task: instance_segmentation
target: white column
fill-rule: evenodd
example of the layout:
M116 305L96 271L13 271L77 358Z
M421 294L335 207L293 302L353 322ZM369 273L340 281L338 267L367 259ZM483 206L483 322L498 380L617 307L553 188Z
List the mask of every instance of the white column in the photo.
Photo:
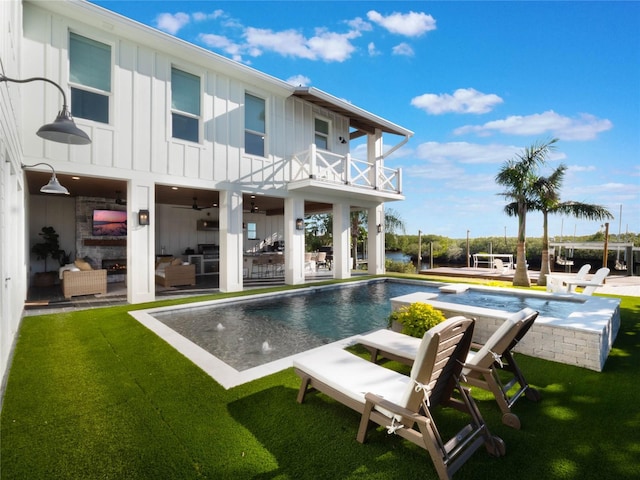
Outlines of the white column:
M339 203L333 205L333 261L332 266L334 278L342 279L350 277L351 266L349 261L350 251L350 204Z
M373 188L378 188L380 181L379 175L383 162L383 143L382 132L380 129L376 129L374 134L367 135L367 160L371 167L369 171L369 179Z
M368 274L381 274L385 273L385 244L384 221L384 204L368 209ZM378 234L378 225L382 225L382 231Z
M302 284L305 280L304 273L305 230L296 230L296 220L299 218L304 219L304 198L290 197L285 199L284 204L284 227L285 249L285 284L290 285Z
M220 191L220 197L219 216L220 258L219 287L221 292L243 291L243 254L243 234L242 223L243 213L242 194L238 192L228 191Z
M156 219L155 210L155 184L145 179L131 179L127 185L127 301L132 304L155 301L155 223ZM149 225L139 225L138 215L140 210L149 210Z

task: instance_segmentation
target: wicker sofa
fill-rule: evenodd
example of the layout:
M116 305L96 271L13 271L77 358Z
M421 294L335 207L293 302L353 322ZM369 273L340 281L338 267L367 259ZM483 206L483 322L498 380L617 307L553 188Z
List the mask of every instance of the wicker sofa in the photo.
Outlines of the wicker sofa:
M165 287L196 285L196 268L195 264L184 264L178 259L166 259L156 265L156 269L155 278L156 284Z
M101 268L100 270L72 271L69 270L62 272L62 288L64 297L68 299L74 296L96 294L107 294L107 270Z

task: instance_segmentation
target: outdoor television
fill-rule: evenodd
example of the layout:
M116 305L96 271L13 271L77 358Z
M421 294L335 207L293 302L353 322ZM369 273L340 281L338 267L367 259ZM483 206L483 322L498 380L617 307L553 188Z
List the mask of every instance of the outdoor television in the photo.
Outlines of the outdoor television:
M126 236L127 232L127 211L105 210L93 210L93 223L92 236Z

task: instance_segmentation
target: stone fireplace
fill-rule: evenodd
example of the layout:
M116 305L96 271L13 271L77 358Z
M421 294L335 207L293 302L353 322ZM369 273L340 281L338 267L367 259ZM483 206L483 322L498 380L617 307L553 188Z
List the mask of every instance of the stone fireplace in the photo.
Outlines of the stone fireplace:
M114 199L94 197L80 197L76 197L76 253L75 258L81 258L86 260L95 268L104 268L108 269L108 283L125 281L127 257L126 246L126 237L93 237L93 211L97 209L108 210L126 210L126 207L116 204Z
M127 258L122 258L120 259L102 259L101 265L103 269L107 269L107 275L118 275L116 274L126 275L127 271Z

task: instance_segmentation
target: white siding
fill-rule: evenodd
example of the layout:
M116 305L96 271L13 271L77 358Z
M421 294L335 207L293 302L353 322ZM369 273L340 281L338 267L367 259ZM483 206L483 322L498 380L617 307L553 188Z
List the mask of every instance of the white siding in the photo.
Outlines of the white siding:
M131 38L118 38L109 30L102 30L59 16L25 3L26 58L30 59L30 74L51 78L68 91L68 31L72 31L111 45L113 60L111 112L109 125L77 118L75 122L93 138L92 146L74 149L38 139L28 144L28 155L34 158L44 157L54 162L59 171L74 171L74 164L104 167L101 171L115 178L130 178L130 170L158 174L166 183L167 177L211 181L214 189L218 182L236 182L242 188L284 191L289 174L285 161L294 153L307 149L313 141L315 114L330 119L332 150L345 149L334 139L348 135L348 120L317 108L298 99L273 94L268 88L234 78L213 69L214 61L204 65L189 63L189 59L173 57ZM170 75L172 64L201 76L202 91L201 118L201 143L194 143L171 138ZM265 98L267 111L266 158L244 155L244 101L245 91ZM55 117L60 100L58 92L45 85L39 85L24 106L27 130L36 128ZM44 101L46 107L43 115L41 106Z

